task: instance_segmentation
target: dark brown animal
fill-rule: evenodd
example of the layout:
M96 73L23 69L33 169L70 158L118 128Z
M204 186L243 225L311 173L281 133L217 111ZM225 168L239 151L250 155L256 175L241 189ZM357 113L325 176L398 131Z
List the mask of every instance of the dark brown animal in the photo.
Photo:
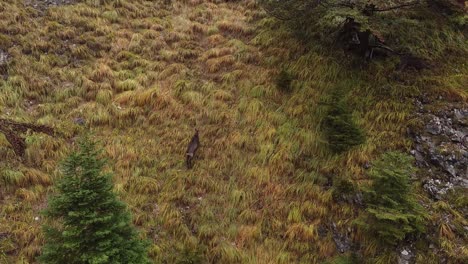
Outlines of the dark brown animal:
M195 133L190 142L187 149L186 154L186 163L187 169L191 169L193 167L193 163L192 162L198 148L199 148L200 144L199 137L199 133L198 129L195 129Z

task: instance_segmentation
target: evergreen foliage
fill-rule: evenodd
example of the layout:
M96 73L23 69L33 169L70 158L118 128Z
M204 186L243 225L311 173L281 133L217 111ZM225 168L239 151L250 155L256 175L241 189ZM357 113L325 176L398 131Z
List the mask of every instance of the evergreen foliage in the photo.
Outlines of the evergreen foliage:
M351 114L352 112L349 108L344 100L340 98L338 93L334 93L332 101L332 104L324 121L325 129L330 148L333 152L339 154L365 142L365 136L363 132L354 121Z
M373 235L377 235L380 240L386 243L394 245L405 238L409 234L416 234L424 231L425 214L422 207L418 204L410 183L410 176L415 170L412 164L412 157L402 153L396 152L388 152L375 162L373 168L370 173L370 176L373 181L372 185L368 188L364 190L364 197L367 205L366 214L357 220L357 224L367 230Z
M112 175L101 171L106 162L99 158L100 151L96 149L96 144L85 138L79 145L79 150L71 154L65 161L63 165L63 177L57 184L58 194L50 199L48 208L44 214L51 220L60 222L45 227L46 244L40 257L42 263L94 264L105 263L125 264L130 263L149 263L146 253L146 242L139 239L137 231L131 224L131 217L124 203L118 200L112 189Z
M333 34L343 23L347 17L351 17L368 28L368 17L363 14L361 10L365 5L365 1L358 1L352 4L342 0L332 0L328 1L318 0L287 0L283 1L267 0L262 0L261 3L265 10L271 15L283 21L296 33L298 38L304 41L310 41L319 38L325 41L331 41L330 34Z
M445 45L456 45L459 50L466 50L462 31L463 31L468 20L464 5L458 1L448 0L408 0L395 2L389 1L371 1L323 0L286 0L282 1L270 0L260 0L261 4L268 14L280 20L295 34L296 38L306 43L315 43L319 40L335 54L338 45L348 48L352 41L348 38L342 39L342 29L349 17L355 22L361 32L369 32L371 37L367 39L363 36L358 36L362 46L368 41L371 45L377 39L376 46L383 44L395 51L409 53L428 58L446 55ZM451 34L450 41L441 36ZM440 36L433 31L444 32ZM433 45L438 42L442 45ZM434 25L434 21L440 22Z

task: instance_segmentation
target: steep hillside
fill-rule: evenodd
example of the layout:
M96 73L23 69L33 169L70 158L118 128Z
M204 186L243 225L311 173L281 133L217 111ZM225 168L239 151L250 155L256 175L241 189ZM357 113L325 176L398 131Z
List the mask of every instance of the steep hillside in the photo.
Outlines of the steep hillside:
M132 211L134 223L151 242L150 256L157 263L289 263L324 263L328 261L345 261L355 251L363 263L396 263L401 248L382 250L377 241L361 232L353 223L363 209L358 194L338 199L333 184L339 178L361 187L368 182L367 170L381 153L391 150L411 151L415 143L408 133L408 126L417 132L421 127L421 117L416 115L415 98L424 98L428 108L445 106L467 109L468 65L462 60L468 53L462 47L467 41L462 33L454 31L436 39L454 42L450 54L437 50L434 68L421 72L394 72L396 61L391 58L366 65L358 64L345 53L334 54L334 49L317 43L306 45L297 40L284 25L269 16L253 1L167 1L115 0L57 1L58 6L40 1L5 0L0 2L0 84L0 118L47 125L59 132L56 136L33 133L26 134L26 152L22 161L0 133L0 263L34 263L44 241L41 231L42 215L55 180L60 176L60 162L73 147L77 136L87 133L99 140L114 176L116 190ZM415 180L415 190L430 216L427 234L419 243L407 242L417 263L435 263L444 259L452 263L463 263L468 257L466 229L466 189L435 203L423 188L422 176ZM330 150L323 124L336 90L342 91L354 118L366 135L365 143L337 156ZM195 128L199 129L201 145L192 170L185 169L185 150ZM277 78L282 68L287 68L292 77L290 92L277 88Z

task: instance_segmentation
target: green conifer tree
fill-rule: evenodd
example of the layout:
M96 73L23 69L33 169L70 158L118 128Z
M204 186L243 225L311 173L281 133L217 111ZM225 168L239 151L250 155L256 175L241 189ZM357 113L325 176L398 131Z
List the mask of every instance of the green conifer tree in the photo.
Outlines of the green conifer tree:
M343 96L338 92L334 92L330 109L329 108L328 114L324 121L325 130L330 148L334 153L341 153L365 142L365 134L354 121L352 117L352 112L347 106L345 101L339 96Z
M375 162L373 168L370 173L370 176L373 181L372 185L368 188L364 190L364 197L367 205L366 214L358 219L357 224L369 231L373 234L377 235L380 240L389 244L396 244L403 239L409 234L416 234L424 231L424 224L426 216L421 205L418 204L415 195L412 191L410 180L410 176L415 170L411 162L412 157L402 153L396 152L388 152Z
M65 161L63 165L63 177L57 184L58 194L50 199L48 209L44 212L51 225L44 227L46 242L39 259L42 263L73 264L96 264L100 263L125 264L149 263L147 256L147 242L138 238L137 229L131 225L131 217L124 203L118 200L113 190L112 174L102 172L105 161L99 158L100 151L96 149L95 143L85 138L79 145L79 150L71 154Z

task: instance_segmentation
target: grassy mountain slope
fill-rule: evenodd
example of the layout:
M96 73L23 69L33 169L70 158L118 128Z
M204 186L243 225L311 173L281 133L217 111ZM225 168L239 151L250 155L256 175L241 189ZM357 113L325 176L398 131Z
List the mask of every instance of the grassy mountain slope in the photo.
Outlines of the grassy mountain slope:
M0 242L0 263L33 263L43 244L40 210L44 208L54 180L60 176L58 166L73 144L75 136L89 131L101 142L114 174L116 190L132 211L135 223L153 243L150 254L156 262L169 263L199 259L204 263L322 263L338 254L333 240L332 223L343 233L348 232L352 241L361 242L360 252L368 259L381 254L375 241L367 238L350 224L360 213L352 204L334 202L330 184L332 178L340 176L362 185L366 182L365 164L387 149L410 150L412 143L406 136L407 126L417 122L412 116L413 106L411 97L425 91L435 97L466 103L468 93L466 89L468 66L459 62L467 50L459 50L464 37L453 33L440 37L454 40L454 54L445 58L441 49L435 58L454 62L421 75L392 75L396 62L391 59L376 63L367 69L343 62L345 54L329 55L333 50L318 45L304 46L275 20L267 17L253 1L229 2L196 0L175 2L169 7L158 1L128 0L104 1L83 1L76 4L50 8L43 14L19 0L7 0L0 3L0 48L9 53L8 78L0 81L0 116L52 126L65 135L54 138L39 134L28 135L25 161L19 161L4 137L0 135L0 232L4 237ZM338 87L344 91L358 124L363 127L367 137L365 144L342 155L332 155L321 127L332 93ZM442 232L443 222L434 226L446 239L441 251L455 261L467 258L466 237ZM184 150L196 126L200 130L201 148L193 170L186 171L184 164ZM292 93L277 90L275 78L283 64L294 74ZM438 256L423 246L416 257L420 263L434 261ZM397 256L390 250L374 261L394 261ZM443 205L432 211L435 224ZM76 118L82 118L87 125L77 125ZM421 200L429 203L422 193Z

